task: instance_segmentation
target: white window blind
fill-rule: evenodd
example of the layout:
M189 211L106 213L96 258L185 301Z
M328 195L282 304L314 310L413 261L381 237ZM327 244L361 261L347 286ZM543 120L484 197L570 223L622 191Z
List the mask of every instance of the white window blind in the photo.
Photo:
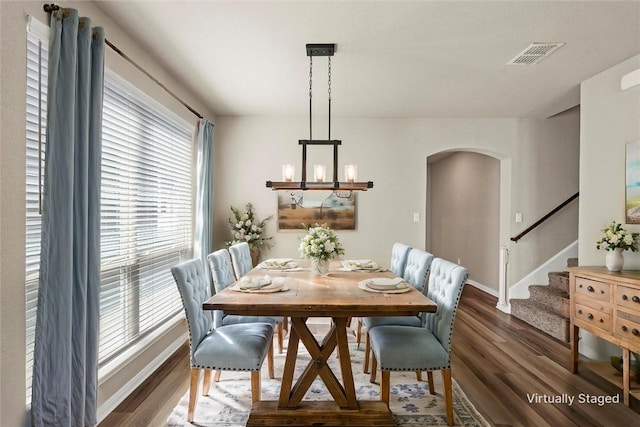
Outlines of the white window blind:
M181 301L169 268L190 256L192 252L192 138L193 127L139 91L130 84L107 70L105 80L101 182L101 268L99 364L106 363L182 310ZM39 212L39 132L44 137L46 128L47 38L48 28L41 24L46 30L38 34L30 29L27 35L27 50L26 215L26 367L27 403L30 403L34 339L39 273L41 220Z
M47 28L42 24L38 25L37 21L32 21L27 34L27 60L26 75L27 79L26 108L26 256L26 384L27 403L31 401L31 384L33 361L34 338L40 261L40 242L41 236L40 201L41 169L38 164L44 161L44 149L46 125L46 105L48 65L48 43L46 34Z
M107 73L104 96L101 215L101 252L102 264L100 346L99 352L101 364L115 355L126 345L182 310L181 301L169 268L190 256L192 248L192 175L191 170L192 130L143 95L111 73Z

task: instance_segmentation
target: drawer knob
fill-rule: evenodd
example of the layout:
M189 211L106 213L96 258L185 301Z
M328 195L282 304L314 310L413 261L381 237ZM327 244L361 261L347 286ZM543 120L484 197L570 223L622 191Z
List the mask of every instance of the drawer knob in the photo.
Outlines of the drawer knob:
M633 330L632 328L632 333L635 337L636 336L640 335L640 331L637 330L639 329L634 328Z
M622 331L626 332L628 329L624 324L621 328L622 330Z
M623 294L621 298L622 298L623 301L627 301L628 300L628 296L625 294Z
M589 292L594 292L594 290L593 286L588 286L587 289Z
M588 319L592 320L594 318L593 314L590 313L587 315Z
M632 301L636 303L640 302L640 297L639 297L636 295L635 294L632 298Z
M581 309L579 309L578 312L578 314L582 314L583 313Z

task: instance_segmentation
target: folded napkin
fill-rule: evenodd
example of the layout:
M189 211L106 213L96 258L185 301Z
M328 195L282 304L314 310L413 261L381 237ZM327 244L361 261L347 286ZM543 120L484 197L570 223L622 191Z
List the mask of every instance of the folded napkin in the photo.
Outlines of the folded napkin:
M276 258L272 259L269 259L262 262L262 268L273 269L282 269L297 268L297 263L293 262L291 258Z
M377 278L373 278L361 281L360 283L371 289L379 290L383 291L386 290L390 290L403 289L407 287L406 283L399 277L392 278L382 277Z
M372 278L368 280L369 284L373 284L381 286L395 286L403 282L403 279L399 277L387 278L389 277L380 277L376 278Z
M345 260L344 263L345 267L353 269L375 269L380 268L378 264L372 260Z
M262 277L245 277L241 278L239 283L238 288L244 290L254 290L261 289L265 287L270 285L272 282L271 276L266 275Z

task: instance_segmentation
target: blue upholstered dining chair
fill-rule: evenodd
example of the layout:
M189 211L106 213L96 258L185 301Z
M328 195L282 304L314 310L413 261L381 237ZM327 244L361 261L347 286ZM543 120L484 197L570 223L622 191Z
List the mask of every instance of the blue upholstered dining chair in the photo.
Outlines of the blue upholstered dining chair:
M213 317L211 312L203 310L202 305L210 296L210 286L204 272L202 263L198 258L178 264L170 269L172 273L180 294L185 312L189 333L191 376L187 420L193 422L200 375L200 371L204 369L203 388L203 395L208 395L210 384L211 370L251 371L251 394L253 403L260 401L260 369L267 354L272 352L273 325L268 323L258 323L230 325L213 328Z
M229 249L236 280L238 280L243 276L249 272L253 267L251 256L250 248L247 242L242 242L230 246Z
M412 248L408 245L401 243L397 242L392 246L391 257L389 266L389 270L398 277L402 277L409 252ZM358 318L357 328L356 333L356 340L358 347L361 342L361 337L363 322L363 318Z
M426 292L427 279L434 256L430 253L422 250L413 248L409 251L404 269L402 274L403 280L414 287L422 293ZM424 320L424 312L417 316L400 316L378 317L369 317L363 318L363 324L366 329L365 344L365 358L363 366L364 372L368 372L370 355L369 331L373 328L382 325L399 325L417 327L423 326ZM418 379L421 380L420 373L417 373Z
M232 284L235 280L232 264L229 252L223 248L208 255L207 259L213 281L215 292L220 292ZM274 324L277 330L278 346L279 353L282 353L283 343L284 339L283 334L283 317L261 316L228 315L217 309L214 313L214 325L224 325L257 322L266 322ZM270 377L273 378L273 360L268 360L269 366Z
M397 242L393 244L389 268L392 273L399 277L403 275L408 255L412 248L408 245L401 243Z
M432 371L437 370L442 371L448 425L453 425L452 385L451 376L451 342L457 309L464 285L468 277L468 269L440 258L435 258L432 263L427 294L429 298L437 304L437 312L425 314L425 323L423 327L416 327L396 325L383 325L370 329L369 337L373 354L371 377L371 382L375 381L377 367L378 363L382 372L381 387L381 399L389 406L390 392L390 371L428 371L429 393L434 394Z

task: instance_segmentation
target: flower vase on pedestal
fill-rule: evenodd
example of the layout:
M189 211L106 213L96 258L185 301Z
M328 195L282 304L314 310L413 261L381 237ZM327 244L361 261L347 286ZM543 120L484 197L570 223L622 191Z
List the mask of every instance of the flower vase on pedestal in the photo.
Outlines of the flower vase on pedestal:
M622 270L624 263L624 258L622 252L622 248L615 248L614 250L606 252L605 264L608 270L614 272L619 272Z
M328 275L329 271L329 268L330 260L318 259L313 258L315 259L312 259L312 266L311 270L315 276L316 275L321 276Z

